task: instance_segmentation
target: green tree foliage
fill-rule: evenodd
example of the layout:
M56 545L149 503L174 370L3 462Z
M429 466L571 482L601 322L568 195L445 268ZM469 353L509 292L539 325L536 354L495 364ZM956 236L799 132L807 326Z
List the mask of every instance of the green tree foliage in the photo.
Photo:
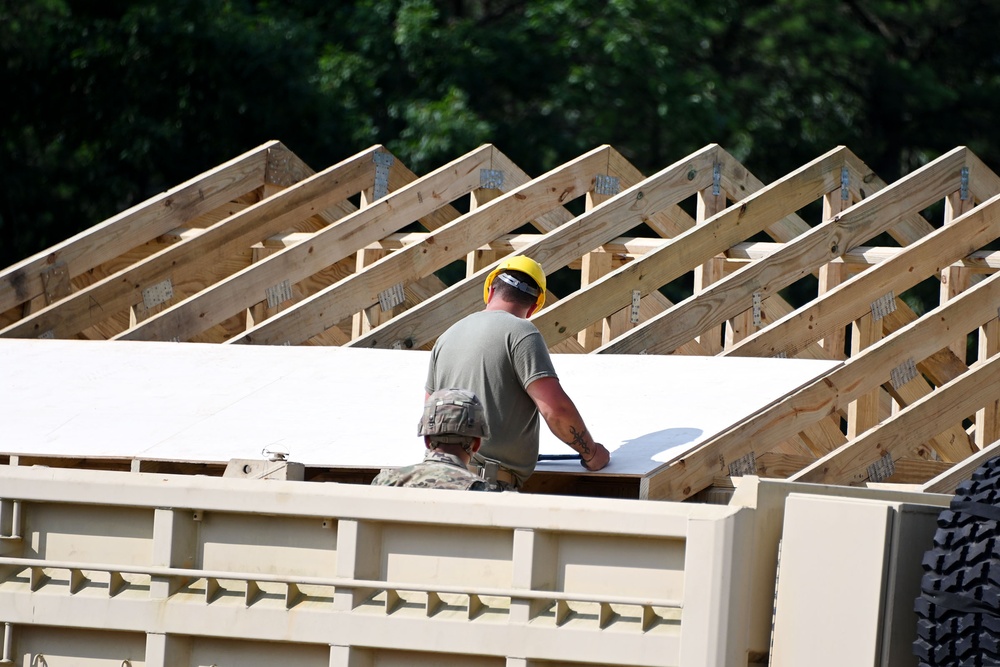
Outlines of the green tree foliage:
M601 144L612 144L648 174L707 144L719 143L765 180L773 179L839 144L847 145L889 182L956 145L968 145L990 165L1000 166L1000 132L994 124L1000 102L1000 42L991 34L1000 17L1000 5L984 0L870 0L722 0L710 4L671 0L140 0L23 0L0 3L0 52L6 101L0 108L0 242L0 267L10 264L270 139L280 139L317 170L376 143L383 143L420 174L488 141L495 144L531 174L538 174Z

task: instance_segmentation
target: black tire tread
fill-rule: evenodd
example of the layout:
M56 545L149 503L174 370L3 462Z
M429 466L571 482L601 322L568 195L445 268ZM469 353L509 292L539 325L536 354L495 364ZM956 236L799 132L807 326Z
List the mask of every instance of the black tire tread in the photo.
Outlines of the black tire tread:
M997 550L1000 528L999 522L978 516L961 507L966 503L1000 506L1000 456L985 463L968 479L958 486L950 507L939 514L933 547L923 555L922 595L916 599L914 607L917 618L917 639L912 646L921 667L975 667L1000 666L1000 555Z

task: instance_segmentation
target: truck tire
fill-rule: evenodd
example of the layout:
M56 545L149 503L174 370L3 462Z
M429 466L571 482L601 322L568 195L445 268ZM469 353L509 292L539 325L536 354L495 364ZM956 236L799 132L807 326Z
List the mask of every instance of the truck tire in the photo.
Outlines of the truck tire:
M957 488L949 509L940 512L933 548L924 554L921 594L916 600L917 637L912 647L921 667L979 667L1000 665L1000 542L1000 456L987 462Z

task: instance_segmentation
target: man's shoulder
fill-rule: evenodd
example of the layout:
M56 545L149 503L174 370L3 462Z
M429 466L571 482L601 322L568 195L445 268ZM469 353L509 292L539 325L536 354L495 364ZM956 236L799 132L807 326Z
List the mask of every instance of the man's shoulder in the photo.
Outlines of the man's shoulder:
M384 469L372 480L372 485L401 486L420 488L430 488L468 490L485 490L485 485L480 478L463 468L431 461L395 469Z

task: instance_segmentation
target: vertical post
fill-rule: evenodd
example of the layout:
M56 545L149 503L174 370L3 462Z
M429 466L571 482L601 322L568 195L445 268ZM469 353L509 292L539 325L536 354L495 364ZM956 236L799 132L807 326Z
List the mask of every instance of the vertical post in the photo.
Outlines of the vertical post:
M468 253L466 259L466 277L470 277L480 270L501 258L506 253L490 249L479 248ZM501 194L498 189L490 188L477 188L470 193L470 210L473 211L477 209L496 198Z
M190 510L161 509L154 510L152 565L157 566L185 568L196 568L196 522ZM164 599L169 597L185 583L177 578L166 576L153 576L150 585L150 597L156 599Z
M375 667L373 651L350 646L330 645L330 652L329 667Z
M366 308L353 316L352 339L358 338L391 318L397 310L395 306L383 312L379 303ZM360 273L364 268L376 262L386 256L388 252L383 249L374 249L362 248L356 254L356 272Z
M191 641L190 637L177 636L160 633L146 633L145 663L146 667L171 667L177 665L190 665Z
M336 577L341 578L375 580L381 579L381 530L377 526L356 520L342 519L338 521ZM334 609L341 611L349 611L355 608L377 592L374 588L337 588L334 598Z
M540 533L531 529L514 529L513 546L512 589L517 590L555 590L556 550L555 538L551 534ZM511 599L510 616L512 623L528 623L550 604L543 600L521 600Z
M849 190L844 182L846 179L842 178L842 186L823 197L823 221L829 220L840 214L851 202ZM839 285L845 280L847 273L845 264L831 262L820 267L819 276L818 296L823 295ZM841 327L820 341L821 345L831 359L840 360L845 359L845 327Z
M958 295L969 287L969 274L962 266L948 266L941 271L940 301L941 305ZM949 225L957 218L973 208L973 200L964 185L960 190L949 195L945 200L944 224ZM947 347L952 350L961 362L966 362L966 335L950 342Z
M12 658L13 646L13 624L9 623L4 623L4 631L2 651L0 654L0 663L7 664L13 664Z
M880 394L881 388L877 387L849 404L848 409L848 422L847 439L853 439L877 424L879 419ZM882 321L877 319L869 312L852 323L851 351L853 357L882 338Z
M582 259L581 276L581 290L612 271L612 255L600 249L584 254ZM577 334L578 341L585 351L590 352L611 339L611 326L608 318L604 318L591 324ZM586 210L590 211L613 195L600 193L596 189L596 178L595 187L586 193Z
M696 224L701 225L725 208L726 198L714 184L712 187L698 192L697 201ZM705 288L723 277L724 257L717 257L694 269L694 290L695 294L702 292ZM722 336L718 327L714 327L696 338L708 353L714 355L719 354L722 350Z
M725 350L729 349L745 338L756 330L754 323L753 312L753 308L749 308L731 319L725 323L724 344ZM725 260L716 257L713 261L718 262L721 266L721 272L723 276L728 275L731 269L727 269Z
M980 409L976 415L975 442L979 448L983 448L1000 439L1000 400L987 401L984 408ZM977 363L981 364L1000 351L1000 320L994 319L980 327L978 335L978 358Z

